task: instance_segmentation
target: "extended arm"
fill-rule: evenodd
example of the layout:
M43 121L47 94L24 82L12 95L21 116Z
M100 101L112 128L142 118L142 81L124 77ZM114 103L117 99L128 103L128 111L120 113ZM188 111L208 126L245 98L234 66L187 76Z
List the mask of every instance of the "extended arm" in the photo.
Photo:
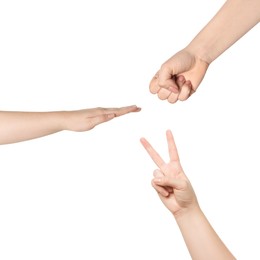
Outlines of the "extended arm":
M182 169L173 137L171 132L167 130L167 137L169 150L170 162L166 163L154 149L146 139L141 139L142 144L156 164L161 169L154 172L154 178L152 181L152 185L158 193L159 196L164 205L168 208L173 215L179 227L192 259L197 260L234 260L235 258L221 240L208 221L200 208L194 191L190 182Z
M70 111L44 112L12 112L0 111L0 145L18 142L41 137L55 133L63 130L78 131L87 131L93 128L97 125L113 119L115 117L124 115L131 112L139 112L140 108L133 106L117 108L98 108Z
M214 230L205 216L199 207L189 210L183 214L175 215L175 219L179 227L183 237L192 259L197 260L206 260L210 259L213 260L217 260L221 259L224 260L234 260L235 258L228 249L222 241Z
M42 112L44 113L38 112L8 112L0 111L0 144L4 144L13 143L45 136L63 130L63 116L61 112Z
M197 55L203 60L209 64L219 56L245 34L260 21L260 0L228 0L211 20L192 41L186 49Z
M260 21L260 0L227 0L220 10L202 30L198 34L190 43L188 46L178 52L165 62L164 62L159 70L152 79L150 83L150 93L157 94L161 100L168 100L168 102L173 103L179 100L183 101L188 99L197 89L204 77L209 66L212 62Z

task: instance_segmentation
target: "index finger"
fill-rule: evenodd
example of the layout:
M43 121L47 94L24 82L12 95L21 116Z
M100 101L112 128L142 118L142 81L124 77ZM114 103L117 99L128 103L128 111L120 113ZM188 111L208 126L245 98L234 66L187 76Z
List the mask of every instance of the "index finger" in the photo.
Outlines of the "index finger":
M159 72L158 83L160 87L168 89L173 92L177 94L178 92L179 94L179 89L175 81L176 77L175 78L175 74L173 74L171 69L170 67L166 65L162 65L162 66Z
M145 138L141 138L140 141L147 152L150 156L151 158L158 167L161 168L164 164L165 166L165 163L163 159L161 157L155 150L151 145Z
M134 105L132 106L130 106L118 108L105 108L104 111L105 114L110 114L112 113L116 115L117 116L121 116L131 112L138 112L142 109Z
M160 89L159 85L158 84L159 70L152 79L149 86L150 91L152 94L156 94Z
M179 161L179 157L176 145L171 131L169 130L167 130L166 133L168 146L170 161Z

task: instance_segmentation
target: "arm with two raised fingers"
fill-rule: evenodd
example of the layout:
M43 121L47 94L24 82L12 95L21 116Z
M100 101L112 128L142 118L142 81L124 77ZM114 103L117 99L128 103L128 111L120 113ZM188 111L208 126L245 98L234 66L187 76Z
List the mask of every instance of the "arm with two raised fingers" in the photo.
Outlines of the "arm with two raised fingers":
M154 177L152 181L152 185L157 192L161 200L173 215L179 227L192 259L205 260L230 260L235 258L222 241L212 227L206 217L203 213L198 203L195 193L189 180L185 174L181 166L176 146L171 131L166 131L170 160L167 164L146 139L142 138L141 142L152 159L159 168L154 171Z
M18 142L41 137L65 130L76 131L78 132L83 131L87 131L93 128L97 125L108 121L116 117L124 115L131 112L139 112L140 108L133 106L128 107L114 108L99 108L87 109L72 111L41 112L14 112L0 111L0 145Z

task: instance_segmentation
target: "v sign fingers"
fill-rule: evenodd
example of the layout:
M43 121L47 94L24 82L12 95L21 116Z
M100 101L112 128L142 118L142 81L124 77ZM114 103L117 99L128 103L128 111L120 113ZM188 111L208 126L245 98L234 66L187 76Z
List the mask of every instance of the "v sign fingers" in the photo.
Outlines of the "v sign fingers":
M145 138L141 138L140 141L147 152L150 156L151 158L157 166L161 169L165 164L164 160L161 157L155 150L151 145Z
M170 159L171 162L178 161L179 161L179 158L177 149L174 139L172 132L169 130L167 130L166 133L167 140L168 144L168 148Z

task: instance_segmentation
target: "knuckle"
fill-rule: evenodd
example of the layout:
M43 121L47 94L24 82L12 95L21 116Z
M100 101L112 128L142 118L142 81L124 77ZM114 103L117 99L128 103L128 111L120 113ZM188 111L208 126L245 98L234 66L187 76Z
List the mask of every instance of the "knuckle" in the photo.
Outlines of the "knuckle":
M182 190L187 190L189 188L189 184L186 180L185 183L184 181L182 186L184 186L182 188L184 189Z
M168 69L168 66L167 62L165 62L161 65L160 70L161 71L163 71Z
M161 178L161 184L164 185L168 183L169 183L169 178L166 176L162 177Z
M149 87L150 92L153 94L159 93L158 92L160 88L155 84L157 83L151 83Z
M158 83L159 87L165 88L166 86L166 84L164 80L160 79L159 78Z
M88 129L90 130L94 128L96 124L95 123L93 120L94 119L89 119L88 124Z
M152 179L151 183L152 187L157 191L158 191L158 188Z

